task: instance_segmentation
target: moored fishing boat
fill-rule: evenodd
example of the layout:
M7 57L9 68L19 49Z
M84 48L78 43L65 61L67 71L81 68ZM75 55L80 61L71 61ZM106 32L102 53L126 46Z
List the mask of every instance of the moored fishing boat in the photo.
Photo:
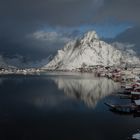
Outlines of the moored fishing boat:
M134 103L129 104L125 105L115 104L105 103L105 105L107 105L110 109L111 110L116 112L129 113L140 113L140 100L134 100Z
M112 111L123 113L133 113L135 110L136 106L132 104L124 105L115 104L105 103L105 105L107 105L110 109Z
M140 87L135 88L132 92L131 90L131 94L136 95L140 95Z

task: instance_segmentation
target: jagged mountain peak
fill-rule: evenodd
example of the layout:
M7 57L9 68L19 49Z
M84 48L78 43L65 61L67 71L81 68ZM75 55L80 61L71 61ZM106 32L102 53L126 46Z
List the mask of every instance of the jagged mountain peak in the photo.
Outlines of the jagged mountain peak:
M130 55L129 51L122 51L99 39L99 38L95 31L91 31L84 34L83 38L81 38L74 40L71 41L65 45L64 49L60 50L59 49L57 54L52 61L50 61L46 66L42 67L46 69L57 70L77 70L75 69L80 68L84 65L83 64L90 67L91 66L100 65L105 66L109 66L126 64L138 64L140 63L139 58L134 55Z
M86 40L91 41L98 39L99 39L99 37L95 31L88 31L88 32L84 34L84 38L82 39Z
M99 37L95 31L90 31L84 34L84 35L80 40L81 44L84 44L82 45L96 42L99 42Z

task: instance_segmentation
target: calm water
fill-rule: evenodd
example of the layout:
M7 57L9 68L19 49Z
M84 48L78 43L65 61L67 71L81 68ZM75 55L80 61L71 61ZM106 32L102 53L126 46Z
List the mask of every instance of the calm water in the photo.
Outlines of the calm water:
M79 75L81 74L70 74L54 73L38 76L6 76L0 77L0 140L12 140L10 139L19 140L57 140L55 139L64 140L126 140L128 136L131 136L136 130L140 128L140 118L138 117L135 118L131 115L121 115L110 112L104 104L107 101L112 103L123 102L118 97L112 94L119 89L119 85L110 80L103 78L96 78L92 75L88 74Z

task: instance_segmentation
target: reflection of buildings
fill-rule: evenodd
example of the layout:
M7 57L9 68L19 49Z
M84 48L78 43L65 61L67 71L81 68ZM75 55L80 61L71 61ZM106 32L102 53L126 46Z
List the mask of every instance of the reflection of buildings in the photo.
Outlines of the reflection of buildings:
M64 90L64 93L68 96L74 97L74 98L82 100L86 104L90 107L95 107L98 101L103 98L112 93L119 88L119 85L111 80L104 78L92 78L84 79L86 78L80 79L75 79L70 78L56 77L57 78L53 78L53 79L57 85L59 89Z

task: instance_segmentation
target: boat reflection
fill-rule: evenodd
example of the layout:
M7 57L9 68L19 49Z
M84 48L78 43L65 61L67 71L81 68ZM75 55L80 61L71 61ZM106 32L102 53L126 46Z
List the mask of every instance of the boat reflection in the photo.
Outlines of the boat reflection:
M56 77L51 79L54 80L57 85L59 90L63 90L65 95L82 101L89 107L95 108L95 107L98 102L98 101L107 96L111 94L119 89L119 87L118 83L113 82L113 81L106 78L95 78L97 77L91 78L74 78L76 79L70 78L60 77Z

